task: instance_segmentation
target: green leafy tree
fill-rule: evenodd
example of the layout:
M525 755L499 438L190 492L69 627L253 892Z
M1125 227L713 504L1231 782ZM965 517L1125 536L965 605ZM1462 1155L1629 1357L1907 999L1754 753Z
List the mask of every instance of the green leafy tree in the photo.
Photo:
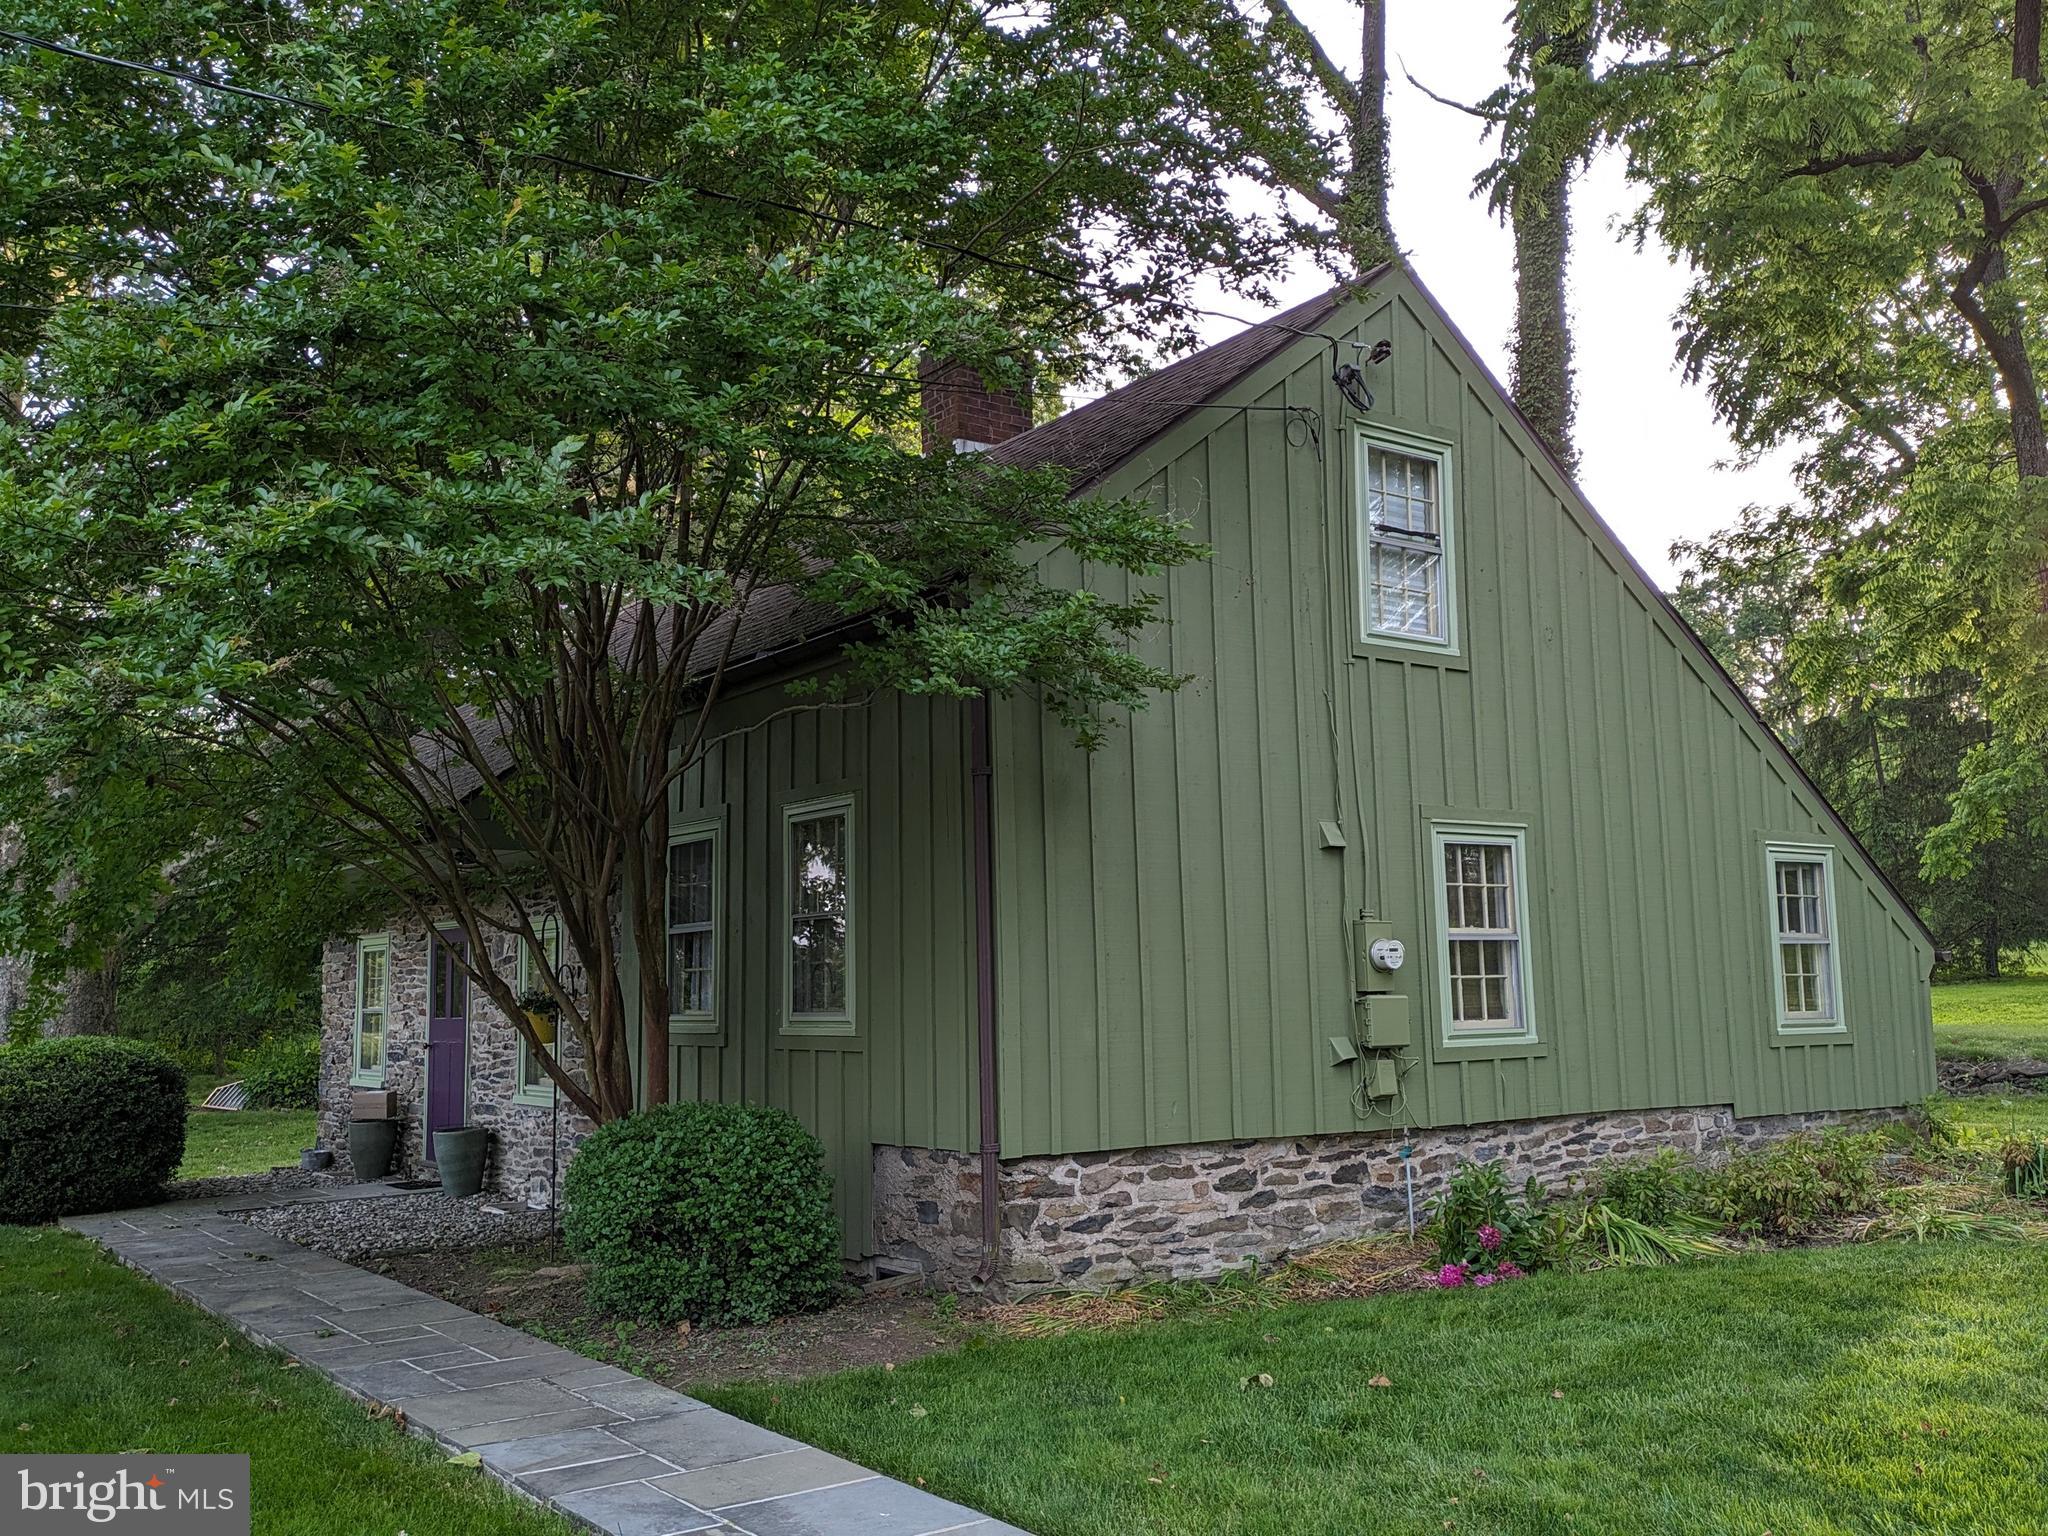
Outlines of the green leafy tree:
M1134 29L1110 9L1057 2L1017 15L916 4L267 3L22 3L0 42L0 398L0 811L23 845L7 876L1 937L42 955L95 956L157 907L171 869L229 846L272 868L305 856L346 877L354 898L460 927L476 987L525 1032L512 981L481 958L503 933L532 943L542 908L558 912L569 965L538 967L591 1064L584 1083L535 1052L569 1100L600 1121L633 1108L629 1044L644 1040L647 1098L666 1099L667 975L648 964L627 996L618 910L642 954L660 954L668 789L703 750L714 708L762 637L868 616L842 687L950 694L1034 688L1078 735L1175 680L1136 658L1129 642L1156 612L1145 578L1199 553L1175 524L1135 505L1067 502L1061 477L918 453L919 358L936 353L1004 382L1081 374L1189 334L1178 292L1197 271L1241 283L1268 265L1284 232L1246 223L1228 203L1220 154ZM1042 586L1018 551L1059 543L1134 579L1127 601Z
M2041 81L2040 2L1887 4L1872 0L1602 0L1591 15L1599 72L1552 71L1526 83L1525 133L1509 136L1504 166L1543 134L1562 144L1618 142L1646 201L1635 231L1655 231L1689 262L1693 278L1679 314L1679 352L1746 454L1801 442L1803 486L1826 537L1814 576L1834 610L1863 616L1854 634L1825 629L1789 641L1794 663L1874 695L1896 677L1970 676L1990 730L1966 751L1947 821L1928 835L1927 857L1950 874L2048 801L2048 449L2038 377L2048 237L2048 98Z
M1837 608L1822 572L1833 535L1827 520L1808 509L1750 510L1735 526L1703 541L1678 543L1672 554L1685 565L1674 601L1915 907L1960 965L1997 977L2004 957L2048 938L2048 828L2038 816L2010 816L1961 862L1928 857L1931 837L1947 823L1969 755L1994 745L1996 725L1985 706L1982 680L1952 667L1871 686L1867 666L1822 672L1814 662L1868 647L1871 615Z

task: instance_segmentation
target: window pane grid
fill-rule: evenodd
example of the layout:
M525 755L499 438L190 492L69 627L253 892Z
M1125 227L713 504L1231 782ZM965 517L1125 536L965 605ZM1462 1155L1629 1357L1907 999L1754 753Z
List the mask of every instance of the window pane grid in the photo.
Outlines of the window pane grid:
M1785 1019L1807 1022L1832 1022L1836 1019L1832 947L1827 896L1827 867L1823 860L1785 857L1772 859L1773 909Z
M709 836L673 843L669 851L669 968L672 1014L709 1014L714 1004L715 919L714 914L715 843Z
M384 1067L388 997L388 948L381 941L358 948L358 996L354 1069L357 1073L373 1076L381 1074Z
M1445 904L1448 933L1448 985L1452 1028L1495 1031L1523 1028L1520 974L1521 945L1514 894L1514 849L1506 844L1446 840L1442 845Z
M848 1012L849 959L848 946L849 889L847 851L849 820L844 810L799 817L788 822L790 927L789 1006L792 1016L842 1016Z
M1442 599L1443 567L1437 461L1432 458L1370 446L1366 450L1368 547L1368 629L1435 640L1446 636Z

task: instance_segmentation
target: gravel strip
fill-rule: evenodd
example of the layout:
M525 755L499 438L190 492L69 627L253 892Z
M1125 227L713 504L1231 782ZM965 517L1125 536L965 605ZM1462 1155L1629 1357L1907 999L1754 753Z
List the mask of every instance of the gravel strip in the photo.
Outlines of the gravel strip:
M425 1192L390 1197L313 1201L232 1213L242 1220L298 1244L350 1262L377 1255L467 1249L513 1244L547 1236L550 1230L550 1213L510 1206L501 1195L458 1198L441 1193Z
M245 1195L255 1197L336 1186L340 1182L332 1176L295 1168L287 1168L252 1174L173 1181L166 1188L165 1198L170 1200L219 1199Z

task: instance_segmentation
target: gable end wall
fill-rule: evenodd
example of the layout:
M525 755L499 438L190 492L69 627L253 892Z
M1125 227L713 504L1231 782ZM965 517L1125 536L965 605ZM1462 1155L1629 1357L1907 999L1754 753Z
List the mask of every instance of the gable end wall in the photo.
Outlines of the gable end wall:
M1327 388L1328 349L1307 340L1165 435L1100 491L1147 496L1216 552L1157 581L1171 622L1145 638L1145 655L1193 681L1122 724L1099 753L1083 755L1026 699L996 711L999 1029L1005 1157L1726 1103L1739 1117L1900 1106L1932 1089L1926 937L1804 780L1536 446L1489 378L1416 287L1393 277L1334 319L1339 342L1391 340L1390 362L1368 371L1376 406L1361 420ZM1430 813L1527 825L1535 1048L1453 1051L1435 1043L1440 1006L1425 861ZM1354 479L1360 426L1444 440L1452 452L1461 657L1448 666L1354 645ZM1795 1039L1776 1030L1762 843L1768 835L1834 847L1847 1036ZM1330 1065L1329 1038L1352 1029L1348 918L1362 908L1393 919L1411 955L1391 986L1411 998L1417 1043L1400 1056L1400 1097L1358 1110L1354 1070ZM1051 554L1045 574L1123 596L1124 583ZM1340 825L1346 847L1323 847L1323 820Z

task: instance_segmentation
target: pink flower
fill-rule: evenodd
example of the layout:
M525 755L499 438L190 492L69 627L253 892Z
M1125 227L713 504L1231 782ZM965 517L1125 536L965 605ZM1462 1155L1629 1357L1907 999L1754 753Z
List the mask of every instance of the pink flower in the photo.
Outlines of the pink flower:
M1503 1280L1521 1277L1526 1273L1512 1261L1505 1261L1497 1267L1494 1278Z
M1496 1227L1489 1224L1480 1226L1477 1235L1479 1244L1484 1251L1493 1252L1499 1249L1503 1242L1503 1233Z
M1497 1276L1491 1273L1481 1273L1474 1278L1472 1282L1474 1286L1483 1287L1494 1285Z
M1442 1266L1436 1277L1436 1283L1442 1288L1456 1288L1465 1284L1466 1274L1464 1266L1453 1263Z

